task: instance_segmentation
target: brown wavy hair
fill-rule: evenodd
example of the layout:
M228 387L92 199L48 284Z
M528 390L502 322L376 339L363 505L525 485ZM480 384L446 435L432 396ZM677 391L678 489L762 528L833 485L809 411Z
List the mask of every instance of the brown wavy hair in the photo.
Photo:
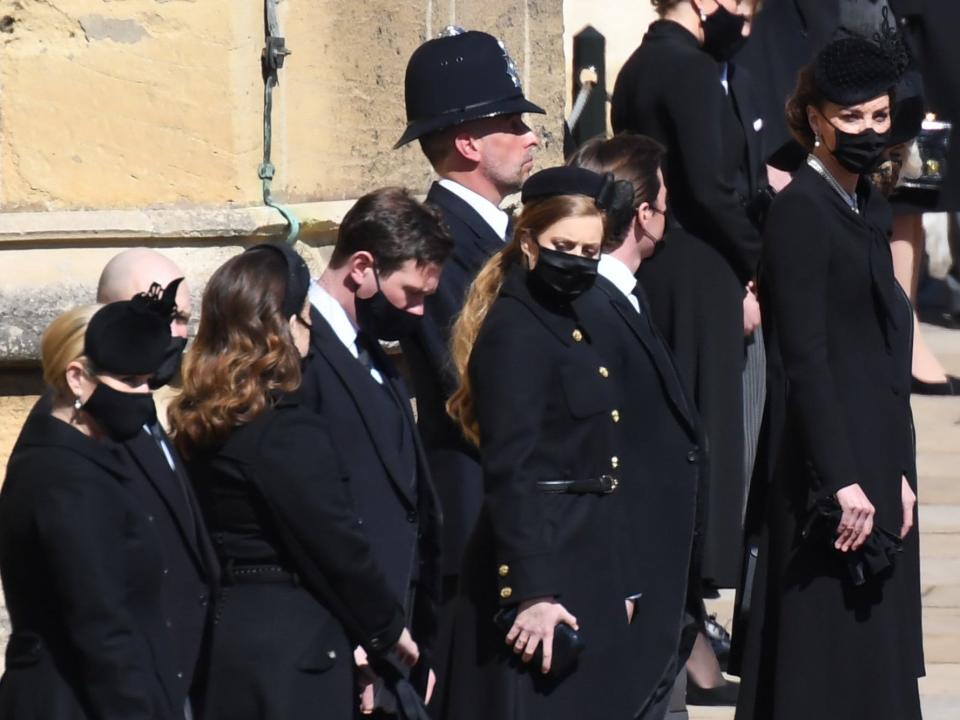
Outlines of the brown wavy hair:
M536 240L547 228L565 218L600 216L603 222L605 237L607 233L607 216L597 208L593 198L577 195L562 195L526 202L515 224L513 240L486 262L471 285L466 300L453 328L450 344L452 360L459 379L459 385L445 405L451 418L459 424L466 438L475 445L479 445L479 434L468 371L469 359L478 334L488 313L499 293L506 273L513 267L527 261L521 250L521 241L527 238Z
M213 273L204 292L197 336L183 363L182 374L183 382L182 393L171 402L168 415L177 448L186 458L219 445L238 427L250 422L273 403L278 394L295 390L301 382L300 358L282 308L288 270L282 256L268 248L246 252L231 259Z

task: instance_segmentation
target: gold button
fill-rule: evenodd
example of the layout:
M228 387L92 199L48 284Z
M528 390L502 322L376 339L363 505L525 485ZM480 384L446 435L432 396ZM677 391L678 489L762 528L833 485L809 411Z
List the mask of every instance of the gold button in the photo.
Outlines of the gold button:
M619 459L617 456L613 456L612 458L611 456L611 467L614 468L618 468L619 464Z
M572 333L572 337L574 341L579 342L583 341L583 335L580 329L574 329Z
M601 377L606 378L609 376L609 372L607 368L602 366L599 369L599 373Z
M614 423L618 423L620 420L620 415L618 410L614 409L611 413L611 417Z
M506 577L509 573L509 566L505 564L499 566L498 573L500 577Z
M503 599L509 599L512 595L512 588L508 587L503 587L500 592L500 597Z

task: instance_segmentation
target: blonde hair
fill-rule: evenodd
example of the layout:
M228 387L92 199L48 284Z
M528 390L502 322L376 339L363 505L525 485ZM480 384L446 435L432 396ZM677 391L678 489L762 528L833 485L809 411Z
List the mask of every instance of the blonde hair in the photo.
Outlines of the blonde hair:
M506 273L514 266L525 261L520 245L524 239L536 240L548 227L566 218L598 216L602 219L605 237L607 232L607 217L596 205L592 198L580 195L561 195L526 202L515 225L513 240L485 263L471 285L466 300L453 328L450 343L451 356L460 384L445 405L451 418L460 425L465 437L475 445L479 445L479 434L468 370L470 356L483 322L501 290Z
M85 332L92 317L103 305L97 304L74 308L63 313L53 320L43 333L41 340L41 358L44 382L54 391L57 400L68 400L72 398L72 393L66 381L66 370L69 363L83 359Z

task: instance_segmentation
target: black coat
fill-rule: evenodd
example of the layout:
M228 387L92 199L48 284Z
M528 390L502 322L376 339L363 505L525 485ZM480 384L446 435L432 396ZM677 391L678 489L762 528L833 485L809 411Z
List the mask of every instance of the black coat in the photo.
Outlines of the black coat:
M960 81L955 70L960 64L960 45L957 41L957 32L960 27L960 4L952 0L890 0L890 4L901 20L911 49L924 79L924 88L929 110L936 112L941 119L950 120L953 124L948 161L948 174L940 193L940 210L960 211Z
M683 382L692 394L708 441L710 460L706 475L707 510L703 573L715 586L734 587L740 559L741 518L746 485L742 374L745 363L742 302L746 283L754 276L760 249L760 237L743 206L766 181L761 170L763 151L754 123L759 113L748 93L749 81L734 68L729 76L732 95L724 93L718 63L700 48L695 37L674 21L653 22L639 47L623 67L616 81L611 110L614 130L643 133L658 140L668 148L664 174L669 193L668 202L673 222L662 247L652 258L642 264L638 276L648 296L655 320L675 355Z
M453 657L446 717L462 720L500 718L515 720L606 718L630 718L640 705L632 679L624 599L638 589L626 561L627 540L621 494L544 494L537 481L580 480L618 474L621 461L612 413L616 406L616 385L598 371L604 363L571 309L549 309L530 294L523 269L513 268L487 316L470 356L469 373L480 431L485 493L482 513L468 546L454 622ZM498 609L540 596L556 596L577 619L586 647L573 674L558 682L548 680L515 657L492 620Z
M373 655L395 643L406 621L400 603L393 597L360 525L351 496L351 483L332 444L325 424L313 413L285 400L234 432L219 450L191 460L191 474L224 570L212 634L205 720L289 720L322 711L325 718L352 718L355 705L352 647L361 642Z
M749 606L748 624L739 623L733 632L742 679L737 720L823 718L920 718L916 679L923 671L917 526L913 528L891 572L856 589L849 581L844 557L829 545L801 541L800 534L814 500L857 482L876 508L875 525L897 534L902 522L901 475L916 485L913 427L910 405L911 309L894 279L888 242L891 220L889 204L864 180L859 187L862 215L855 214L817 172L805 166L774 202L767 228L760 282L768 355L767 407L747 521L748 535L759 537L757 566L738 596L739 606Z
M426 311L418 333L401 343L410 371L417 403L418 424L444 518L443 537L443 575L458 576L465 546L479 513L483 496L482 472L476 449L465 440L459 428L446 414L445 403L456 388L457 380L449 352L449 340L451 329L461 309L470 285L483 264L503 246L503 241L483 218L465 201L439 184L433 183L425 200L440 211L454 241L453 254L444 264L437 291L426 299Z
M379 386L370 373L344 346L327 321L313 308L310 353L298 395L302 405L323 417L351 482L352 496L378 565L394 595L404 604L413 635L423 651L429 647L435 631L436 607L439 597L439 560L440 518L438 505L406 390L392 362L375 343L370 343L374 364L383 376L385 385ZM403 453L398 447L398 423L404 426L403 436L413 444Z
M685 612L700 616L699 563L694 550L695 535L699 535L697 511L701 467L706 461L696 413L681 384L669 350L649 320L648 308L641 316L617 287L604 277L598 277L595 287L576 302L578 314L591 332L597 350L617 390L621 455L620 484L633 541L631 560L639 570L640 593L631 630L640 666L632 681L644 699L653 691L673 657L677 654Z
M0 572L13 632L7 652L6 670L0 689L0 716L19 720L166 719L183 718L183 703L188 682L185 653L194 649L202 628L171 625L170 611L178 612L177 621L193 615L185 608L170 607L169 571L186 572L170 553L168 532L163 527L165 510L149 498L141 469L132 464L130 455L112 441L94 441L50 414L33 413L28 419L12 453L0 497ZM204 600L195 586L187 601L202 617ZM187 562L205 563L202 553Z

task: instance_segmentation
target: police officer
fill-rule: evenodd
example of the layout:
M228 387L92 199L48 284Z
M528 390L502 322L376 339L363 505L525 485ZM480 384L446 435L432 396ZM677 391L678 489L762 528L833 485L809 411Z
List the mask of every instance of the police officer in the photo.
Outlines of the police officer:
M545 113L542 109L525 98L515 64L502 43L487 33L449 28L440 37L427 41L413 53L406 71L405 94L408 125L396 147L417 140L439 179L430 188L426 201L438 208L455 241L452 255L446 263L436 293L427 299L425 317L416 335L401 341L411 372L417 401L419 426L444 515L443 552L444 595L448 601L454 594L465 542L476 521L482 499L482 480L477 454L448 417L443 405L455 387L447 346L452 322L459 312L467 290L484 261L501 248L509 235L510 218L499 206L507 195L517 192L533 167L533 152L540 141L523 119L523 113ZM436 659L441 682L449 615L443 609Z

